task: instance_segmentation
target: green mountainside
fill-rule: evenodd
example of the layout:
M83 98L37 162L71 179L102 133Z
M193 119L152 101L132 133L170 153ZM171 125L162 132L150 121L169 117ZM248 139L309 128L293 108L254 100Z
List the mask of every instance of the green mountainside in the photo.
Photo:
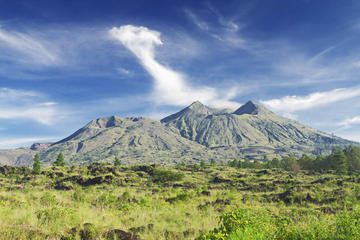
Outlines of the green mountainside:
M251 153L261 154L265 153L274 154L287 154L291 153L298 155L305 153L317 154L322 153L328 153L334 147L343 147L347 145L356 143L344 139L321 132L292 120L281 117L268 110L262 106L250 101L232 113L215 113L210 110L205 111L206 106L196 102L189 107L178 113L172 115L161 120L167 126L177 128L181 136L194 141L211 149L220 148L231 148L239 154L243 153L249 157L257 157Z
M94 120L68 137L58 142L51 144L35 144L30 149L0 150L0 163L11 165L31 165L34 153L39 152L42 163L46 165L52 163L60 152L64 154L67 164L81 165L99 161L112 162L116 156L124 163L130 164L141 163L159 163L171 165L183 162L192 163L197 163L202 159L209 161L213 159L219 162L224 162L236 158L262 159L266 154L268 158L293 154L299 156L305 153L310 154L329 153L333 147L343 147L357 143L321 132L294 121L279 116L268 110L262 106L250 101L239 108L235 112L210 108L197 101L184 109L159 121L146 118L123 118L115 116Z

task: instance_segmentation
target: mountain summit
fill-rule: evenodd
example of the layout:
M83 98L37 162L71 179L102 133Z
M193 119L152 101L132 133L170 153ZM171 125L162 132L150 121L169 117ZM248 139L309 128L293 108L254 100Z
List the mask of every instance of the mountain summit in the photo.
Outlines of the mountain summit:
M234 112L233 114L240 115L246 114L255 115L262 113L271 113L269 110L258 104L250 100L245 104L243 105Z
M116 116L101 118L91 121L85 126L66 138L55 143L24 149L6 150L0 151L0 163L11 165L31 165L34 154L38 151L43 164L51 164L60 152L64 153L67 164L78 165L87 164L97 161L103 161L112 162L116 155L123 163L132 164L159 163L169 165L177 164L181 162L192 163L198 163L201 159L209 161L212 159L220 163L224 163L231 159L238 158L260 159L266 156L270 158L293 154L297 156L304 154L328 154L335 147L342 148L357 143L324 133L294 121L278 116L259 104L249 101L234 112L226 110L216 109L205 106L201 102L197 101L182 110L159 121L145 118L123 118Z
M212 114L214 113L214 109L212 109L204 105L199 101L195 101L190 105L182 110L165 118L160 121L163 122L167 122L180 117L182 116L195 115L193 114L207 115Z

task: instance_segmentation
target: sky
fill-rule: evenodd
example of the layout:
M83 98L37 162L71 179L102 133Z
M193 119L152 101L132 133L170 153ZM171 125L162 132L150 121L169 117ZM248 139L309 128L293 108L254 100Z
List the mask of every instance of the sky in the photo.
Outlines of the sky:
M360 2L356 0L299 0L207 1L164 1L70 0L0 0L0 149L5 149L28 146L35 142L53 142L64 138L94 119L115 115L124 117L141 116L160 119L183 108L197 100L208 106L236 109L250 99L283 116L303 123L319 130L360 142Z

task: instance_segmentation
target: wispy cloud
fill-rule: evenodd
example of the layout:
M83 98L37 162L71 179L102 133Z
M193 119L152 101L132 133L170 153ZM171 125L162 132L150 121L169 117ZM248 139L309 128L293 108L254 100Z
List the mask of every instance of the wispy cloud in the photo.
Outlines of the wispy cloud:
M236 23L232 20L227 19L217 10L210 5L208 8L217 21L216 27L203 20L193 12L187 9L184 10L185 13L189 20L195 24L198 28L207 33L213 38L217 40L222 44L225 44L226 46L233 47L245 50L252 48L251 44L243 37L239 34L239 30L240 30L245 26L244 24Z
M43 142L51 142L60 140L63 137L28 137L30 138L24 137L9 137L5 138L0 138L0 149L9 149L23 147L28 147L34 143Z
M207 31L209 30L209 28L208 24L204 21L200 20L193 12L188 9L183 10L188 17L196 26L202 30Z
M261 101L261 103L273 110L288 116L295 112L314 108L316 107L328 105L328 104L360 96L360 85L352 88L343 88L335 89L330 91L322 92L318 92L312 93L306 96L286 96L282 98L278 99L273 99L265 101Z
M113 38L117 39L137 57L142 65L146 70L155 80L154 88L151 99L159 105L169 105L184 106L196 100L199 100L206 104L219 107L235 107L240 105L229 100L231 98L223 98L215 88L204 86L198 86L194 87L189 85L184 75L171 69L159 63L155 57L155 47L163 44L160 37L161 33L147 28L129 25L111 28L110 33Z
M124 75L130 75L131 73L131 71L127 69L121 67L117 67L119 68L116 68L116 70L119 74Z
M44 101L42 94L32 91L4 88L0 88L0 119L29 119L33 120L42 124L49 125L53 123L54 117L57 112L55 107L57 103L48 101Z
M3 53L7 53L9 57L13 60L24 63L33 64L37 64L46 66L50 66L59 63L59 58L55 53L50 50L50 46L45 43L41 40L34 37L28 34L14 31L7 31L0 28L0 42L2 43L0 48ZM16 54L12 53L16 51Z
M360 124L360 116L354 116L356 117L346 119L338 124L339 125L345 127L349 127L353 125L357 125Z

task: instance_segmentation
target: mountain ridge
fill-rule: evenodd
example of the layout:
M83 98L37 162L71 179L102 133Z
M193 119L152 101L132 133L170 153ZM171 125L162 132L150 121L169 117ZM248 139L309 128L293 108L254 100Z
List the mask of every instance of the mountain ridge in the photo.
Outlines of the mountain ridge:
M30 165L34 154L38 151L43 164L50 164L55 160L58 153L63 152L68 164L82 165L97 161L113 161L114 156L121 158L124 163L132 164L139 163L160 163L170 165L182 162L195 163L203 159L208 161L212 159L221 162L237 158L247 158L251 159L262 158L263 156L278 157L289 154L300 155L304 153L310 154L329 153L333 147L343 147L360 144L324 133L295 121L281 117L253 101L249 101L234 111L216 109L205 106L197 100L185 108L160 120L156 120L140 117L133 117L125 118L114 116L99 118L91 121L69 136L55 143L33 144L30 149L0 151L0 163L12 165Z

